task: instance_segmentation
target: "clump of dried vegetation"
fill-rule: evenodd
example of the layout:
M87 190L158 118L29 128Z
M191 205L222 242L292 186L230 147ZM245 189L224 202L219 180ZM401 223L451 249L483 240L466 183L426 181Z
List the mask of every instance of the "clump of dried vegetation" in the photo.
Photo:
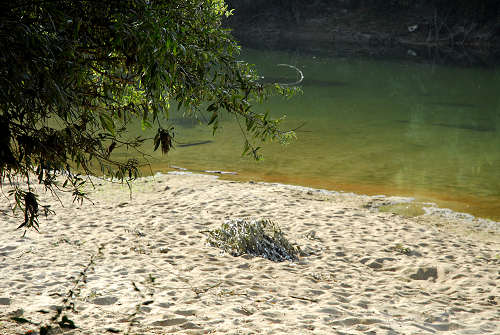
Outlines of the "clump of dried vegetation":
M262 257L277 262L288 260L297 260L301 248L289 242L277 224L269 220L253 220L249 221L241 219L234 220L228 220L223 223L220 228L208 231L208 243L212 246L217 247L234 256L240 256L245 254Z

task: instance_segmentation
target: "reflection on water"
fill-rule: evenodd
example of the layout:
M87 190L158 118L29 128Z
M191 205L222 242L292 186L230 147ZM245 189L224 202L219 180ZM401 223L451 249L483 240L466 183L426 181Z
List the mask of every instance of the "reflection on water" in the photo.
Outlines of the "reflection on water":
M306 122L298 133L298 141L286 147L273 144L265 146L265 162L257 163L240 156L243 141L237 124L232 120L222 122L220 131L213 137L210 129L203 125L178 123L175 139L181 143L197 143L201 145L180 146L165 158L153 153L153 167L156 172L171 164L198 170L226 170L237 171L241 178L273 181L370 194L384 194L414 196L421 200L437 201L439 205L485 217L500 220L500 70L445 67L428 65L345 59L328 59L275 52L249 51L242 58L254 63L266 80L292 82L296 79L295 71L275 65L281 63L288 63L301 69L305 76L302 86L304 94L289 101L275 99L258 108L269 110L275 115L287 114L287 126L292 128Z

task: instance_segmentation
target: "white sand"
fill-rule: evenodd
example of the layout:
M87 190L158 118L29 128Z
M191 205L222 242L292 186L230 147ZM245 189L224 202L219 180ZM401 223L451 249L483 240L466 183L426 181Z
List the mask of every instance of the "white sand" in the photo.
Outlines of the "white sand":
M79 328L63 332L69 334L168 334L408 334L500 334L500 234L473 230L478 223L432 215L410 218L380 212L372 206L392 199L321 192L285 185L231 182L200 175L163 175L136 181L132 201L126 187L104 183L98 186L91 196L95 204L71 205L71 196L62 196L63 206L46 195L57 215L41 219L40 234L30 231L24 239L20 230L14 230L22 219L12 217L4 196L0 202L0 334L23 334L48 323L58 332L56 323L50 321L58 308ZM270 218L279 224L290 240L298 244L306 254L297 262L276 263L257 257L233 257L207 245L202 231L219 227L226 218ZM17 316L32 322L23 324L12 320Z

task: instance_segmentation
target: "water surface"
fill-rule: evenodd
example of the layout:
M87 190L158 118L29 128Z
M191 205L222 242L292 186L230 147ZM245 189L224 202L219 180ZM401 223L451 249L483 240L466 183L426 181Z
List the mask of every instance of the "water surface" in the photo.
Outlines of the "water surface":
M180 145L165 158L156 152L151 160L153 171L163 171L171 164L194 170L222 170L239 172L237 178L272 181L367 194L413 196L419 200L436 202L441 206L500 221L500 71L496 69L448 67L398 62L387 62L357 59L324 58L291 53L254 51L249 50L241 57L257 66L265 80L296 81L296 75L292 69L275 66L280 63L289 63L303 70L305 78L302 84L303 95L288 101L276 97L258 109L270 110L273 115L287 114L286 126L293 127L305 123L298 133L298 140L286 147L275 144L265 146L263 163L240 157L243 146L243 140L237 123L229 118L222 122L220 131L213 137L209 127L192 122L177 121L175 139Z

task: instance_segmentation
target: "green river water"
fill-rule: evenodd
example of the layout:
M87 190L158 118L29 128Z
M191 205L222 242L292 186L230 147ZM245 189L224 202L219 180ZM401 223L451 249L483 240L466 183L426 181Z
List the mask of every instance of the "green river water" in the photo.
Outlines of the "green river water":
M150 160L153 172L166 171L171 164L195 171L208 170L233 171L239 173L233 179L277 182L373 195L382 194L414 197L418 200L435 202L442 207L500 221L500 69L446 67L437 65L357 59L326 58L290 53L247 50L241 58L253 64L266 79L294 82L297 76L292 69L275 66L280 63L292 64L303 71L305 78L302 84L303 94L290 100L276 98L257 108L270 110L273 115L287 114L286 126L293 128L305 122L298 134L298 140L285 147L276 144L264 145L264 162L255 162L250 158L240 156L243 148L243 139L236 122L229 119L223 121L214 138L208 126L184 121L175 121L176 141L183 143L210 141L204 144L189 146L179 146L165 157L155 152Z

